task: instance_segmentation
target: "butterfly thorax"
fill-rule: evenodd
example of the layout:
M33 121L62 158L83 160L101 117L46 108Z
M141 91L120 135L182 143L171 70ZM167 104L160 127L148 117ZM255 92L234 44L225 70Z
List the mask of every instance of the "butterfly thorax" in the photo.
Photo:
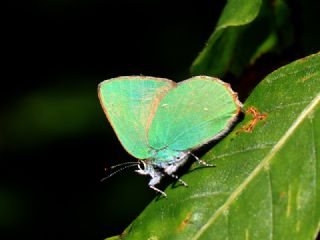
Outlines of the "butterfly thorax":
M153 156L149 161L150 164L158 168L160 168L164 170L164 172L170 175L176 171L178 167L184 164L188 158L190 152L173 150L168 148L163 149L159 150L154 150L153 155Z

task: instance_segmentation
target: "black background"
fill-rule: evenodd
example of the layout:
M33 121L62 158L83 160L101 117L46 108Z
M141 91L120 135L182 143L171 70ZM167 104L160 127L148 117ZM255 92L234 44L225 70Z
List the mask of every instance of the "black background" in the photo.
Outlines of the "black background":
M146 75L169 78L179 82L190 76L189 67L214 29L215 24L226 1L164 1L156 0L150 1L54 0L34 1L10 1L3 10L2 33L2 68L0 115L0 181L0 230L5 239L102 239L108 236L119 234L144 208L157 195L147 187L148 178L136 175L132 170L125 171L101 183L100 179L106 176L104 168L123 161L134 161L120 145L105 117L97 98L97 84L106 79L123 75ZM307 52L297 52L288 55L298 57Z
M1 83L0 138L1 149L0 186L0 228L6 239L99 239L120 233L143 209L157 195L147 187L148 178L135 174L132 169L121 173L100 184L100 179L106 175L104 168L123 161L135 161L121 147L105 117L97 98L97 86L102 80L123 75L146 75L164 77L179 81L189 77L189 67L213 30L224 2L215 3L211 1L183 1L179 2L167 1L101 1L97 0L67 1L58 0L44 1L10 1L4 12L5 19L2 31L4 69Z

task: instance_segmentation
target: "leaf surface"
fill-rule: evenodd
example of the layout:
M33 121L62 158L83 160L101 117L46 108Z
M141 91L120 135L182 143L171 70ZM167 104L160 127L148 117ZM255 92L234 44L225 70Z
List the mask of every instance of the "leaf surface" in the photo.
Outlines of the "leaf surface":
M247 114L242 122L227 136L202 158L209 163L216 165L216 168L199 168L194 164L192 169L181 178L189 184L189 188L169 186L166 191L168 199L157 199L151 203L120 237L124 239L256 239L315 239L319 230L320 208L320 166L319 162L320 140L320 54L318 53L292 63L277 70L266 77L255 89L245 103L244 108L254 107L268 116L263 120L259 120L250 134L242 129L252 122L252 114Z
M206 45L193 63L191 69L192 75L206 75L222 77L226 72L230 72L237 76L241 75L246 68L264 54L270 52L279 52L292 44L293 34L292 26L290 20L290 10L285 1L281 0L270 1L262 0L254 0L250 1L240 0L229 0L226 5L221 15L214 31L211 35Z

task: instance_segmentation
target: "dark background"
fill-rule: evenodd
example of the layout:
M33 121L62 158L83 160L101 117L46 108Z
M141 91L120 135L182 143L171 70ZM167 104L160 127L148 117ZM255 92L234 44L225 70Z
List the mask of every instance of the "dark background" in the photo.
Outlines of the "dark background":
M144 208L157 195L147 187L148 178L136 175L132 169L121 173L101 183L100 179L106 175L105 168L123 161L135 161L121 147L105 117L97 98L97 84L106 79L123 75L146 75L169 78L178 81L188 78L190 65L204 45L212 31L226 1L165 1L155 0L121 1L83 0L77 1L65 0L10 1L3 10L4 19L2 29L2 53L3 65L1 85L0 122L0 239L102 239L108 236L119 234ZM309 48L299 42L281 58L281 64L314 52L314 48ZM274 57L268 57L258 64L257 71L263 66L269 70L268 64L275 68ZM302 24L295 25L296 32L304 31L312 37L313 33ZM232 82L232 76L225 79ZM249 84L245 91L252 89ZM301 10L296 6L296 13Z
M0 228L6 239L99 239L120 233L144 208L157 195L147 187L148 178L135 174L131 168L100 184L100 179L106 175L104 168L123 161L135 161L121 147L105 117L97 97L97 86L102 80L123 75L134 75L139 74L169 78L179 81L189 77L189 67L211 33L224 3L215 3L211 1L176 2L170 1L101 1L97 0L67 1L59 0L39 1L10 1L5 12L5 23L2 35L5 65L1 84L0 135L1 158L0 177Z

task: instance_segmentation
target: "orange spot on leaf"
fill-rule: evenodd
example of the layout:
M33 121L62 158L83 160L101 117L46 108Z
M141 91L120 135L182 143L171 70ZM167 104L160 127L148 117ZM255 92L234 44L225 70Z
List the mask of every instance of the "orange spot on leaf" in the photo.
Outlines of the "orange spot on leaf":
M261 114L257 109L253 107L249 107L245 114L247 114L249 113L253 115L253 119L247 124L240 129L240 131L249 132L250 134L253 130L256 124L261 120L263 120L267 118L267 114L265 113Z
M282 199L286 197L287 195L287 193L285 192L280 192L279 196L280 194L280 199Z
M184 230L186 226L189 222L192 215L191 212L188 212L186 216L179 226L178 225L177 231L180 232Z

